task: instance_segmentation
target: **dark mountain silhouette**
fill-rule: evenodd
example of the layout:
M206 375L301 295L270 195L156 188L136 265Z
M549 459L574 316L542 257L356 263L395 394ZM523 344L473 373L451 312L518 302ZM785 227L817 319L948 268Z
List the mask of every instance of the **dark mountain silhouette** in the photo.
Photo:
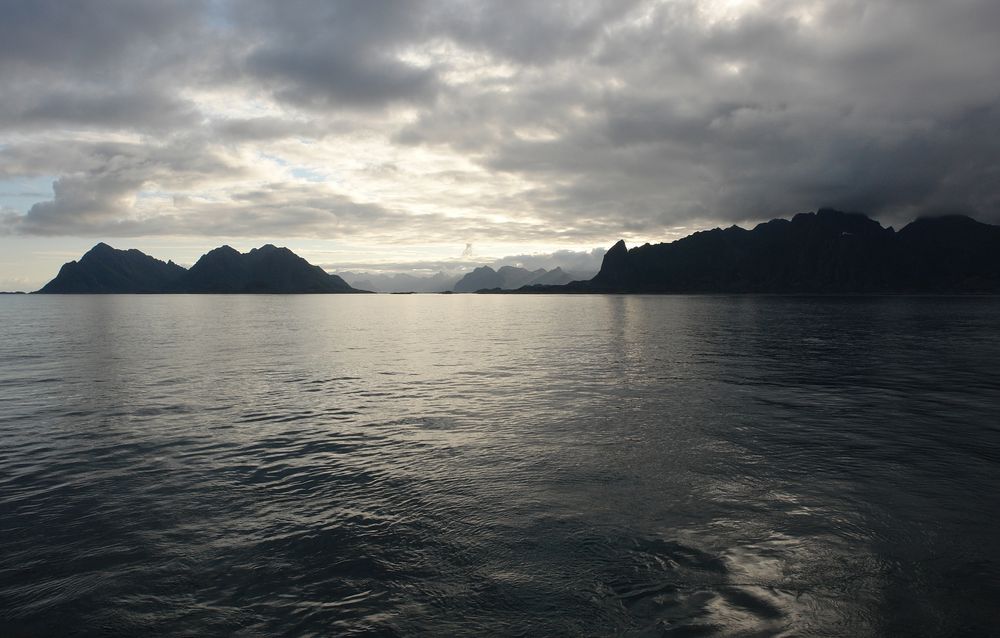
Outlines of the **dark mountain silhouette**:
M505 280L505 275L512 275L509 270L502 274L489 266L482 266L475 269L461 278L454 286L454 292L474 292L481 289L487 288L492 289L517 288L524 285L530 277L523 277L524 281L518 285L512 286L510 285L504 286ZM520 277L516 278L510 277L510 279L520 281Z
M344 280L337 276L326 273L322 268L311 264L288 249L268 244L244 254L228 246L217 248L202 256L183 276L178 283L179 290L185 292L212 293L325 293L356 292Z
M560 269L531 271L506 265L498 270L485 266L465 275L455 286L457 293L487 290L536 292L765 293L1000 293L1000 228L960 216L919 219L896 232L861 214L822 209L816 213L807 213L759 224L750 231L737 227L699 232L674 242L631 248L620 240L606 253L600 272L588 281L564 282L571 277ZM177 292L234 293L331 293L362 292L284 248L267 245L244 254L226 246L208 252L189 271L171 262L163 262L136 250L117 250L100 242L77 262L67 263L39 293L154 293Z
M606 253L600 272L592 280L573 282L565 286L532 286L521 290L527 292L769 293L979 293L1000 292L1000 228L960 216L919 219L897 232L861 214L822 209L816 213L798 214L790 220L776 219L747 230L737 227L700 232L673 242L627 249L621 240Z
M163 292L174 286L185 273L185 269L172 262L163 262L134 249L126 250L117 250L102 242L97 244L77 261L73 261L63 265L55 278L37 292L44 293L148 293Z
M339 293L362 292L351 287L338 276L326 273L322 268L312 265L288 249L267 245L243 254L227 246L215 249L204 255L189 271L171 262L162 262L137 250L118 250L100 242L77 262L65 264L55 279L42 288L38 293Z
M478 268L467 274L454 285L454 292L473 292L485 289L513 290L527 285L556 285L568 283L573 279L558 267L550 271L542 268L532 271L523 268L511 266L504 266L496 270L488 266Z

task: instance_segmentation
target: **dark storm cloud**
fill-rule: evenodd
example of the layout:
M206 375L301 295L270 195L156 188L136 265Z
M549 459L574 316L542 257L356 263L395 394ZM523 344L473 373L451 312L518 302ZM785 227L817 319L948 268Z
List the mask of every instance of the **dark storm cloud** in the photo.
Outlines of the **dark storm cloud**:
M81 0L69 3L58 0L6 0L0 9L0 70L3 74L26 73L55 78L69 69L81 74L85 80L102 81L120 74L130 75L137 67L145 67L168 51L171 43L200 28L198 23L204 3L196 0L178 0L170 2L123 0Z
M0 126L7 126L19 131L70 125L114 129L171 130L196 125L200 118L195 107L191 102L160 93L155 90L120 92L92 88L71 90L62 88L33 94L13 95L0 106Z
M4 3L0 25L0 177L55 175L54 197L21 216L4 212L8 231L53 234L105 229L139 233L294 233L343 237L362 232L386 237L426 235L465 243L487 234L512 241L607 241L623 234L654 239L677 227L747 221L829 205L863 210L896 222L927 212L966 212L1000 222L1000 6L995 0L876 0L703 2L577 1L543 2L427 1L153 2L103 0L68 3L33 0ZM271 184L256 191L228 184L259 168L258 156L276 153L269 145L300 140L303 160L321 164L356 158L348 145L359 132L382 141L385 152L369 162L431 176L400 201L360 201L347 181L332 189ZM458 155L486 172L477 193L470 187L467 208L499 218L409 213L408 203L434 200L441 187L434 174L395 155L420 150ZM154 187L192 204L136 216L136 197ZM208 208L197 204L198 187L210 183L228 193ZM328 159L305 142L327 143Z
M948 209L975 210L982 216L997 216L997 190L986 177L997 174L997 137L986 132L997 123L1000 52L992 43L1000 17L996 3L774 3L765 10L712 24L697 20L697 6L680 3L652 8L643 22L619 25L588 46L594 57L526 74L505 92L489 86L472 88L446 102L400 133L399 142L446 143L465 153L480 153L489 168L523 174L551 187L536 190L529 204L548 211L550 219L571 222L594 216L641 231L692 218L739 219L783 214L824 204L858 208L886 215ZM522 139L517 128L541 124L555 132L545 140ZM484 134L470 134L471 126L452 128L453 122L479 122Z
M233 5L232 19L253 39L244 58L244 70L251 78L270 90L277 99L300 106L320 108L339 107L375 107L399 101L422 101L432 98L437 89L437 78L433 70L399 59L405 48L419 42L422 3L415 1L366 1L326 2L315 0L294 0L280 3L262 2Z
M360 106L379 105L396 100L423 99L432 96L434 89L434 76L432 72L392 60L374 56L370 59L350 59L349 50L322 47L312 50L300 48L278 51L263 51L252 55L247 62L250 72L266 84L273 85L276 98L300 105L321 108L331 106Z
M509 0L505 2L460 2L438 4L435 17L436 27L445 35L461 45L474 50L484 50L500 58L526 65L549 65L561 59L592 55L595 44L599 43L608 25L614 24L641 3L636 0L620 0L613 2L586 0L551 0L543 3L532 0Z
M200 18L204 3L191 0L172 2L147 2L127 0L82 0L70 3L47 0L13 0L0 6L0 82L4 87L4 96L0 104L0 128L18 132L71 126L143 131L188 128L199 121L195 104L176 95L193 78L192 69L201 61L191 56L191 47L212 47Z
M352 128L349 121L331 121L266 116L250 118L229 118L215 121L212 128L220 140L232 142L251 142L277 140L292 137L301 137L319 139L331 134L349 132Z

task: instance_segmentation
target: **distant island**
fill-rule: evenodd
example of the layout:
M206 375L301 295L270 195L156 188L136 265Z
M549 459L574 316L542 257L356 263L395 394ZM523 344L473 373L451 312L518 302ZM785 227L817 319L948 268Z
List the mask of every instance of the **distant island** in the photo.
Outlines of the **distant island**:
M818 212L795 215L792 219L775 219L748 230L736 226L699 232L673 242L629 248L620 240L605 254L600 271L592 279L573 281L561 268L530 270L510 266L477 268L454 283L454 292L505 293L689 293L838 294L1000 294L1000 226L985 224L961 215L918 219L897 232L862 214L820 208ZM78 261L68 263L38 293L366 293L289 251L269 244L243 254L226 245L204 255L190 269L156 259L136 250L118 250L100 242Z
M100 242L80 259L63 265L57 276L37 292L43 294L174 293L205 293L228 294L264 293L281 294L310 293L357 293L366 292L352 287L339 277L328 273L287 249L268 244L243 254L228 246L217 248L202 256L189 270L170 261L164 262L136 250L119 250Z

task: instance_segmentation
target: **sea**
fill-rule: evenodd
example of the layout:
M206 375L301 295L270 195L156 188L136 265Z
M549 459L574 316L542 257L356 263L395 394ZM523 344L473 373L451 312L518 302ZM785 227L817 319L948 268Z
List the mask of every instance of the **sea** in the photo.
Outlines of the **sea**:
M0 636L984 636L1000 634L1000 298L536 295L66 296L0 296Z

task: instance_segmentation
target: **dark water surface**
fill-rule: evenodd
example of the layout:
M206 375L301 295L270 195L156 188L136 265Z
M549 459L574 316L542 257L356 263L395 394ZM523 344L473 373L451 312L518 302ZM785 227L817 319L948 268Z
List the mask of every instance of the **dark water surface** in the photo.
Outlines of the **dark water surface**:
M0 296L0 635L314 635L391 636L998 635L1000 617L1000 299L570 296Z

